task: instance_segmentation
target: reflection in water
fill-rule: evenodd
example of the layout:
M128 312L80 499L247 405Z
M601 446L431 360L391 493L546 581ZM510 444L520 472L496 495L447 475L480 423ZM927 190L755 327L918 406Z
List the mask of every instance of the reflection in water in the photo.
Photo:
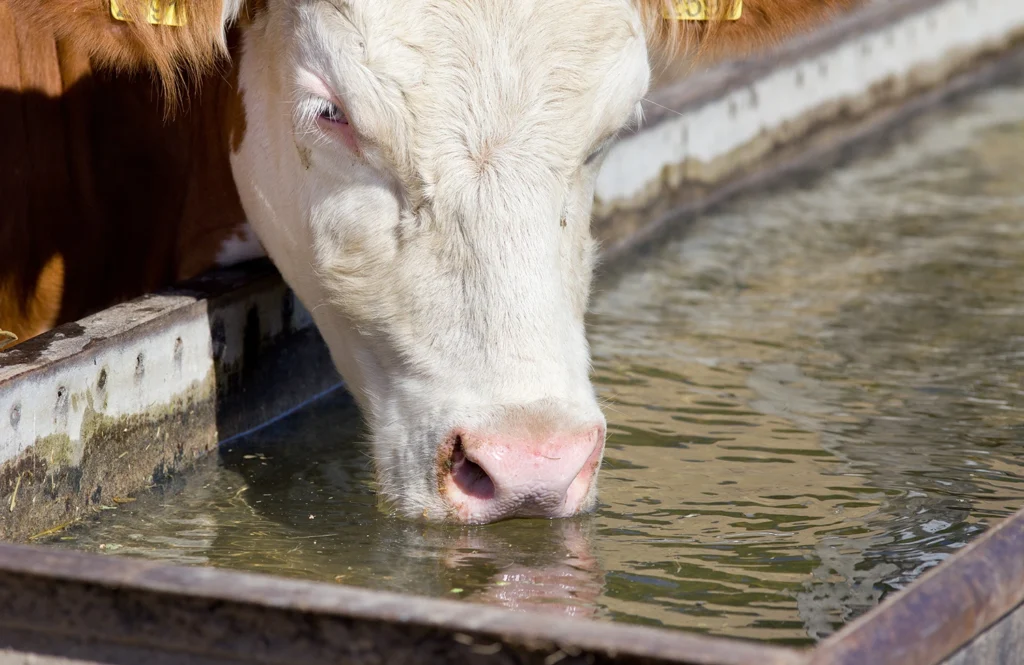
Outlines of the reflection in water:
M522 611L545 611L581 617L597 617L604 575L593 550L593 521L588 518L569 520L521 520L488 527L461 527L411 522L389 518L378 508L368 455L359 445L338 446L339 441L358 441L359 417L348 396L338 392L288 419L222 448L220 458L202 461L194 471L119 508L117 518L91 525L65 544L119 554L150 557L181 565L209 565L484 602Z
M1001 517L1024 505L1021 452L1024 447L1024 98L1024 88L1003 88L921 121L884 151L802 187L746 198L701 221L683 238L600 286L590 323L596 380L609 420L609 448L602 476L602 508L593 516L561 521L520 520L482 527L448 527L395 520L379 510L354 408L339 394L228 447L187 476L65 536L64 546L150 557L183 564L212 565L490 603L524 611L547 611L784 642L817 640L935 565Z

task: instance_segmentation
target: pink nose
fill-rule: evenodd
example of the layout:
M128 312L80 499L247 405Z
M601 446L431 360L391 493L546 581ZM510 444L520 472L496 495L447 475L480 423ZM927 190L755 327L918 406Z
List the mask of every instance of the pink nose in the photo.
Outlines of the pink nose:
M590 508L595 499L593 484L603 453L605 429L602 424L578 431L526 437L456 430L448 438L440 453L440 490L449 502L457 519L464 523L486 523L512 517L568 517Z

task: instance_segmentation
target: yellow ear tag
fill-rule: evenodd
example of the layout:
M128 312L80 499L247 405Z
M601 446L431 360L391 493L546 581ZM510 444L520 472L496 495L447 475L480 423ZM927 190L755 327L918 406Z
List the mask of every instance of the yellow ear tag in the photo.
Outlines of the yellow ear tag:
M145 0L146 5L145 14L146 22L156 25L182 26L186 23L183 11L179 13L176 7L176 0ZM118 0L110 0L110 9L112 17L117 20L128 22L130 18L119 5Z
M721 2L732 2L732 6L725 16L725 20L734 21L740 19L742 15L742 0L665 0L664 18L671 20L696 21L709 21L714 17L722 15Z

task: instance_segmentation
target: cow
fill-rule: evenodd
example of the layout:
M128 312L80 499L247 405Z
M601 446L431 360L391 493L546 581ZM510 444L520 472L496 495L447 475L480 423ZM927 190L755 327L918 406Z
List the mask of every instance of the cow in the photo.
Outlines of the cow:
M607 427L589 378L590 358L583 324L597 251L588 229L595 177L609 146L623 129L636 123L658 59L743 53L836 12L852 0L747 0L737 21L730 7L705 9L699 0L111 0L0 0L0 327L23 339L112 304L201 273L266 253L309 311L369 426L380 493L403 516L481 524L515 516L566 517L594 508ZM684 20L695 5L704 20Z

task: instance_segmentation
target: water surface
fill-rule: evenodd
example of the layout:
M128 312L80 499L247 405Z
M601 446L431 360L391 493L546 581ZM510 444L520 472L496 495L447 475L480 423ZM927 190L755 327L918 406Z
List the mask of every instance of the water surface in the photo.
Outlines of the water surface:
M393 519L379 512L357 413L342 393L231 445L191 473L64 535L58 545L196 565L211 565L559 613L790 643L820 639L956 551L994 521L1024 504L1024 87L1002 87L922 119L879 148L812 182L744 198L700 220L683 236L598 286L589 328L595 359L595 378L609 421L609 446L602 478L602 507L594 516L562 521L514 521L483 527L437 527Z

